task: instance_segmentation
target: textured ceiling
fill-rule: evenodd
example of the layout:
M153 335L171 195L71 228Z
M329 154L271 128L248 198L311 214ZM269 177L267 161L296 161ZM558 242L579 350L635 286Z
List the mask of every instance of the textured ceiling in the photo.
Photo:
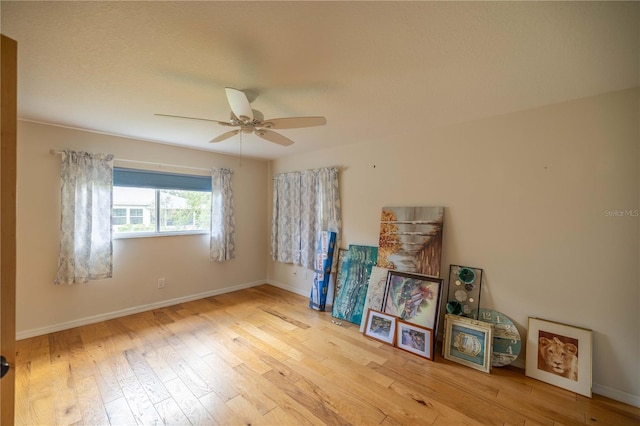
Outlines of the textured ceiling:
M392 142L400 137L420 137L428 127L441 126L638 86L640 39L640 2L609 3L493 2L56 2L1 1L1 32L19 42L19 118L238 155L240 143L236 137L215 145L207 142L227 129L216 124L153 116L160 113L227 120L230 114L223 88L227 86L248 90L254 101L252 105L267 118L324 115L329 123L321 127L280 131L297 143L285 148L250 135L243 136L242 155L272 158L348 144L381 141Z

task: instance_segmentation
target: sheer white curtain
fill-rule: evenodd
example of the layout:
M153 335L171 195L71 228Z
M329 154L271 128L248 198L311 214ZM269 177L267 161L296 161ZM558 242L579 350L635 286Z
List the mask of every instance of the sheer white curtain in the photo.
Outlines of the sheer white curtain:
M112 278L112 232L111 223L113 168L113 155L88 153L65 150L62 154L61 181L61 216L59 261L55 284L66 284L83 283L93 280Z
M301 174L298 172L275 175L273 183L273 207L271 245L271 251L273 260L285 263L291 263L300 264L300 244L301 232L300 223L301 201Z
M210 237L210 260L221 262L235 258L235 223L233 193L231 178L232 176L232 171L225 169L212 169L212 176L211 230Z
M312 269L318 237L321 231L326 230L340 233L341 221L339 186L339 170L335 168L324 168L320 169L280 174L274 177L273 202L273 213L271 243L271 249L272 259L280 262L297 264Z

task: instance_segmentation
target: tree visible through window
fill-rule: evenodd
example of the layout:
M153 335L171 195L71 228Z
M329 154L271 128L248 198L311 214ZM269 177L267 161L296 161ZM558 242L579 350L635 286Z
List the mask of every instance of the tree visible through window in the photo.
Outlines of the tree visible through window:
M211 193L207 192L171 190L160 190L160 231L165 232L191 230L209 229L211 215L210 211Z

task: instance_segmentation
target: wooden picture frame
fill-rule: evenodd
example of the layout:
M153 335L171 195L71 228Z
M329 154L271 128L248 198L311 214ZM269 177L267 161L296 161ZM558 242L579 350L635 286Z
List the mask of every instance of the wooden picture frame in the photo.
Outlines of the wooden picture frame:
M592 330L551 321L529 317L528 322L525 375L591 398L592 394Z
M493 324L483 322L451 314L445 314L445 337L443 347L443 354L444 358L490 374L492 363L492 353Z
M393 346L395 344L396 324L396 319L395 317L373 309L369 309L367 313L366 324L364 331L364 335L371 338Z
M398 348L425 358L429 360L433 360L433 353L432 349L433 345L433 330L404 321L397 319L396 324L397 328L396 333L396 346Z
M434 353L440 314L440 304L443 287L443 279L425 275L390 270L388 274L382 311L387 314L398 317L400 320L433 330L433 341L431 352Z

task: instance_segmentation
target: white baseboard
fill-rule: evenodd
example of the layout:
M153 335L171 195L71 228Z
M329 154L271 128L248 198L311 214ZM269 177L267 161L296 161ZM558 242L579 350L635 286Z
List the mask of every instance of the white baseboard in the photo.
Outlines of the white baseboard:
M266 284L267 283L274 286L288 291L302 296L309 297L310 295L308 291L304 291L298 288L293 287L282 283L271 280L266 280Z
M601 395L614 400L636 407L640 408L640 396L631 394L601 385L593 383L592 388L592 392L596 394Z
M252 282L196 294L181 297L177 298L129 308L88 317L44 327L21 331L16 333L16 340L20 340L81 326L134 314L177 304L191 301L248 288L264 284L264 280Z

